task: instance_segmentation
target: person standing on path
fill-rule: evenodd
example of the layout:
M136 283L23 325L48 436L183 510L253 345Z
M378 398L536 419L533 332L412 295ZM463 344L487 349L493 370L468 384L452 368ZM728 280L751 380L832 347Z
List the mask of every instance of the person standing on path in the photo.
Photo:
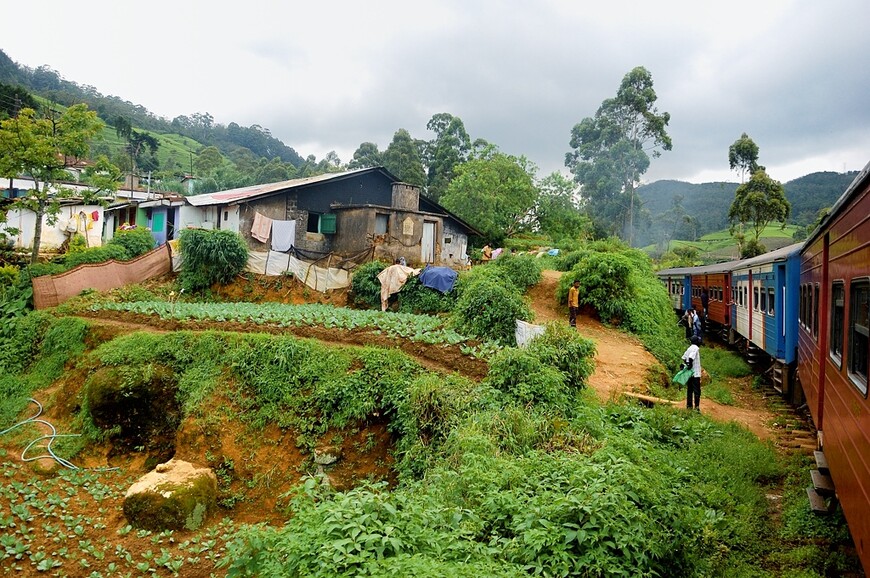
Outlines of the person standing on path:
M568 292L569 322L570 327L576 327L576 319L579 307L579 287L580 283L578 279L574 281Z
M699 407L701 388L701 358L699 345L702 343L700 337L693 335L691 338L691 344L683 355L682 359L684 367L693 370L693 376L687 381L687 409L693 409L700 412Z

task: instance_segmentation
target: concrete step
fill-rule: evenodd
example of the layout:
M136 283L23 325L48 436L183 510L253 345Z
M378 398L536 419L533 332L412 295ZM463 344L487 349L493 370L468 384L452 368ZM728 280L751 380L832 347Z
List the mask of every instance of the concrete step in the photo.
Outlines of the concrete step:
M807 487L806 489L811 509L815 513L819 515L826 515L830 513L830 510L825 498L818 493L816 491L813 487Z
M833 496L835 493L835 489L833 481L830 476L822 473L818 470L811 470L810 472L814 488L816 492L824 496Z
M814 456L816 463L818 471L823 474L829 476L830 474L828 464L825 456L823 451L815 451Z

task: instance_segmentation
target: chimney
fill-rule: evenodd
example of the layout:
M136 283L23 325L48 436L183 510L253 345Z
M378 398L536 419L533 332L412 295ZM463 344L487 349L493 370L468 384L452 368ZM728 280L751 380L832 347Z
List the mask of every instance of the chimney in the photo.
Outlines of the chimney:
M420 191L418 187L405 183L397 183L392 183L392 208L402 210L415 211L419 211L419 197Z

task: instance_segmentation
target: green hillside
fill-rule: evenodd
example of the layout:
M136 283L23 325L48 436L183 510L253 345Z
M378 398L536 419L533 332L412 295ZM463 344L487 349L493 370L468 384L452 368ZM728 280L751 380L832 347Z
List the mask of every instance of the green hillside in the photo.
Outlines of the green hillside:
M646 222L647 226L639 232L638 241L640 245L660 244L672 239L697 240L728 227L728 214L738 183L719 182L696 184L671 180L662 180L640 187L637 192L648 218ZM784 183L786 196L792 205L790 225L805 226L813 224L820 210L832 206L857 175L857 170L844 173L818 172ZM676 201L682 209L682 213L691 219L670 219Z
M697 264L715 263L739 258L739 250L736 242L727 228L706 234L694 241L680 240L673 240L666 245L662 243L656 243L643 246L642 250L657 258L666 252L689 247L696 249L698 253ZM781 223L774 223L767 226L763 231L759 239L768 251L773 250L795 243L794 235L800 228L795 225L787 225L783 228Z

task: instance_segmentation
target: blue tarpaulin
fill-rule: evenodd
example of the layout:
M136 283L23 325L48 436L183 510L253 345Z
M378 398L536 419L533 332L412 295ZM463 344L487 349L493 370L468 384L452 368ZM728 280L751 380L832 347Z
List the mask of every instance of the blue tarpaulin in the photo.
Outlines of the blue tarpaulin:
M453 287L458 276L458 272L448 267L439 267L427 266L419 276L419 280L424 286L432 288L444 293L449 292Z

